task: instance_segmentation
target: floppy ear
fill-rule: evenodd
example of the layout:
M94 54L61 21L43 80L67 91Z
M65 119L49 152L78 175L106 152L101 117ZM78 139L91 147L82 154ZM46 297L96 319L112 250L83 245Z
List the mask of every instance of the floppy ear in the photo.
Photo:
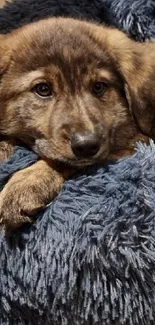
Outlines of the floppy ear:
M149 80L146 79L145 84L138 89L132 85L131 86L130 81L126 82L124 86L125 91L127 100L128 102L130 112L142 133L154 139L155 139L155 86L155 82L149 83ZM149 86L148 88L147 86L147 82Z
M128 39L125 35L125 39L124 48L120 48L119 58L117 61L118 68L123 80L126 96L129 106L130 111L138 126L142 133L146 135L155 139L155 43L137 43Z
M102 38L102 43L105 50L105 43L114 65L122 81L131 113L136 122L137 125L143 134L144 134L155 139L155 42L139 43L134 41L128 38L126 34L116 29L104 28L102 33L100 33Z

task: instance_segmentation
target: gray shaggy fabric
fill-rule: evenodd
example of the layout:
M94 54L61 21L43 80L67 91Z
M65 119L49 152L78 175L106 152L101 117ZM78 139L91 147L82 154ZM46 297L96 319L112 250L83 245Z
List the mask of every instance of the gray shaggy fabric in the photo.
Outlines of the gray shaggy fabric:
M118 28L124 31L133 38L138 41L150 40L155 38L155 1L153 0L106 0L102 2L105 3L106 10L109 23L111 23Z
M155 145L151 142L149 147L139 144L137 153L132 157L97 168L89 169L87 173L65 183L59 197L37 216L33 225L28 225L6 238L1 228L0 235L0 325L137 325L155 325ZM4 9L0 9L0 31L4 33L28 22L44 17L56 15L82 17L108 23L121 28L138 41L155 37L155 0L58 0L17 0L13 3L9 3ZM0 187L1 189L14 172L35 162L38 158L35 154L24 148L17 148L16 153L5 163L0 165Z
M12 3L8 3L3 9L0 9L0 31L5 33L24 24L43 18L50 16L69 16L77 18L83 18L91 20L104 21L108 20L109 22L110 16L110 11L106 12L106 6L102 0L81 0L83 1L76 0L45 0L17 0Z
M155 178L155 146L152 142L149 146L139 144L137 153L132 157L121 160L116 163L110 163L98 169L89 169L87 174L79 176L65 183L59 196L42 213L38 215L35 223L31 226L27 226L6 239L2 230L0 240L1 263L0 272L0 325L36 324L45 325L76 324L80 325L87 324L127 324L131 325L154 324L155 316ZM4 164L0 165L1 183L6 176L7 166L10 175L20 163L22 168L26 167L28 158L30 164L38 158L27 150L18 148L15 155ZM22 160L25 156L25 164Z
M139 144L137 153L132 157L121 160L116 163L109 163L101 168L88 170L87 174L79 176L65 183L61 192L55 201L48 206L44 212L37 216L36 222L31 226L27 226L6 239L1 230L0 243L1 260L0 275L0 289L1 293L0 308L0 325L7 325L34 324L45 325L76 324L80 325L87 324L126 324L153 325L155 318L155 200L155 146L152 142L149 146ZM7 165L11 175L11 166L14 171L16 165L24 167L23 156L25 156L25 167L27 163L27 156L30 164L38 158L28 151L18 148L15 155L5 165L0 165L0 172L5 178Z

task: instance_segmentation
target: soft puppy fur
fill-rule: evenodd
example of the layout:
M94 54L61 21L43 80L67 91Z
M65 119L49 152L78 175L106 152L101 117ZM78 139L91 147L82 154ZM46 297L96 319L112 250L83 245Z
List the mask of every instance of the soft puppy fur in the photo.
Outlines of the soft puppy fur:
M1 223L8 227L15 227L32 219L28 218L46 204L60 189L65 179L75 170L91 164L102 163L108 159L117 159L132 154L135 148L136 140L147 141L149 137L155 138L154 124L155 112L154 78L155 64L155 47L154 43L146 44L135 43L118 30L100 26L92 23L66 18L49 18L23 27L9 34L0 36L0 129L2 149L1 161L12 151L15 144L21 142L32 148L41 158L36 164L14 175L0 194L0 207Z

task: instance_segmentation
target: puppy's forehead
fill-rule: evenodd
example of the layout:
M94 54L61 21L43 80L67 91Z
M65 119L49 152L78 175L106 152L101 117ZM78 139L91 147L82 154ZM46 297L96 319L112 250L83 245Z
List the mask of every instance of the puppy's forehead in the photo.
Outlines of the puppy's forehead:
M16 36L17 40L14 52L13 60L17 67L23 71L30 71L53 64L61 68L68 69L72 66L75 69L77 65L79 67L77 68L95 64L99 66L110 63L108 54L104 50L101 44L98 42L96 37L94 37L93 28L90 31L89 24L70 20L55 20L49 19L33 25L22 29Z

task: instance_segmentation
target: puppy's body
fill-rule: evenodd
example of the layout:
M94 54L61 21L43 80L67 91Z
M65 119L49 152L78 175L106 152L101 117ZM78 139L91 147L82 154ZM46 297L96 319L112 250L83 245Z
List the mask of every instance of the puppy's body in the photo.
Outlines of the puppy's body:
M134 152L136 140L147 141L149 137L154 137L155 100L154 96L155 44L138 44L130 40L122 32L90 23L71 19L59 18L52 18L31 24L0 38L0 68L1 74L0 97L0 134L15 142L21 141L38 153L43 160L35 165L15 174L0 194L0 207L2 222L13 225L17 225L26 220L25 215L29 215L45 204L54 195L58 192L65 178L70 174L70 165L73 170L90 164L101 163L107 159L116 159L130 154ZM8 149L12 151L11 145Z

